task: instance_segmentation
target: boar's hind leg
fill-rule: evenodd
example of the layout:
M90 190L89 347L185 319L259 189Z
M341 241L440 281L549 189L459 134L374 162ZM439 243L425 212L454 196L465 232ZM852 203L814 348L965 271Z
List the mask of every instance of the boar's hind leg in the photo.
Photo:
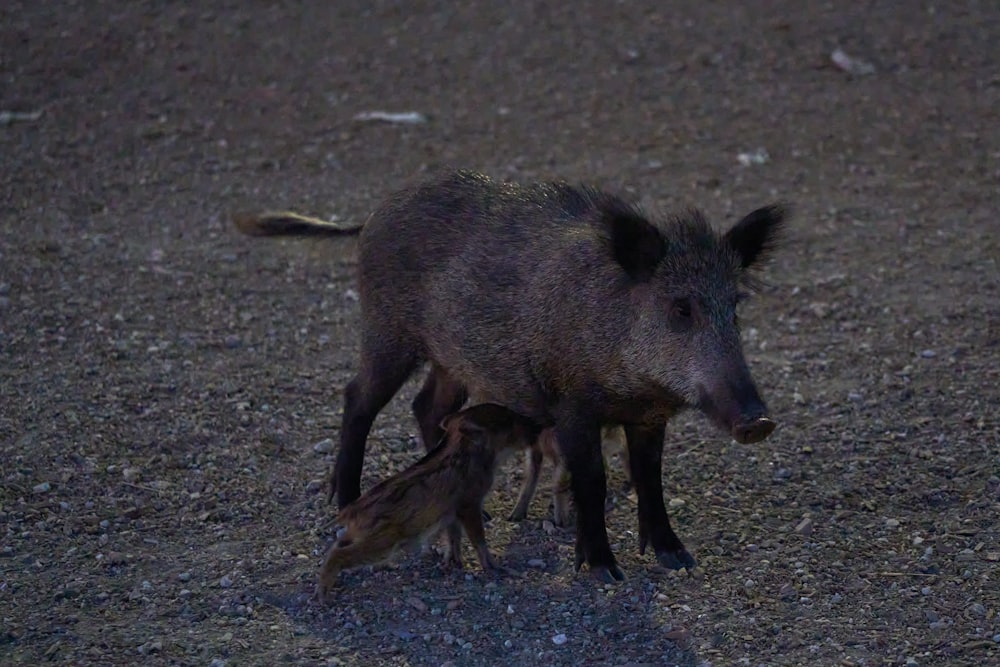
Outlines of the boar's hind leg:
M439 365L433 364L421 389L413 401L412 408L419 425L424 447L428 451L438 445L445 432L439 427L442 419L460 409L467 399L467 392L462 384L454 380Z
M360 496L360 481L367 437L377 414L388 402L412 373L419 361L418 348L405 341L384 336L377 340L375 345L365 341L362 346L360 371L346 387L339 448L335 468L328 492L330 499L336 490L338 505L342 508Z
M605 524L606 477L601 449L601 434L599 425L571 417L565 420L557 420L556 433L558 444L569 474L572 493L577 512L576 563L577 570L586 561L594 577L605 582L624 579L624 575L618 566L610 547Z
M625 427L630 474L638 496L638 515L640 538L640 553L644 553L647 544L652 543L657 559L664 566L672 569L695 568L696 561L686 549L671 527L663 500L662 481L662 455L665 427L661 425L651 427L634 425Z

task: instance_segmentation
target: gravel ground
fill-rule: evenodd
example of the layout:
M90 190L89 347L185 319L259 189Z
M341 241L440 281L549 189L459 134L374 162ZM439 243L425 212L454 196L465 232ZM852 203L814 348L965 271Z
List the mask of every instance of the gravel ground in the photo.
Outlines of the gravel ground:
M997 203L1000 192L1000 5L994 2L937 3L703 2L448 3L444 2L249 2L25 2L6 0L0 17L0 663L111 665L503 665L1000 665L1000 284ZM541 493L525 523L506 522L522 473L511 465L488 502L490 548L518 574L493 581L481 575L469 550L467 574L443 573L428 554L345 575L331 608L308 601L335 513L318 492L338 431L342 389L356 364L358 315L354 239L261 241L240 236L226 222L231 211L280 207L359 223L384 195L443 163L476 169L500 178L581 180L626 193L656 211L698 205L720 227L773 198L795 204L790 239L768 270L769 284L742 314L748 358L780 429L758 446L733 444L695 413L669 427L663 478L675 527L702 564L693 574L666 572L639 554L635 510L618 460L611 460L609 535L628 580L605 587L572 569L573 534L546 525L548 493ZM410 384L381 416L369 441L366 486L417 459ZM424 122L409 124L354 120L369 111L420 112Z

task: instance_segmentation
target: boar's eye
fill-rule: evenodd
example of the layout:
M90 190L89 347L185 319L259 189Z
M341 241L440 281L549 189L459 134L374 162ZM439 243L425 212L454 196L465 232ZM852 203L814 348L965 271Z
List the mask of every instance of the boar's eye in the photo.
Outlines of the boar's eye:
M692 303L690 298L682 298L673 299L670 310L670 318L671 322L675 327L682 328L686 328L691 325L692 317Z

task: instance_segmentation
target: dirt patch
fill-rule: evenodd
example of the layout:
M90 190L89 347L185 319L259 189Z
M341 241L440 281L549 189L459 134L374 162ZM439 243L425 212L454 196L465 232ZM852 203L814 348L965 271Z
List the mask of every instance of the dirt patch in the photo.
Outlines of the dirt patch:
M829 3L774 2L752 10L742 3L518 3L514 5L344 1L307 12L291 2L216 3L210 11L173 3L4 3L0 11L0 112L0 190L0 660L6 664L605 664L989 664L1000 659L1000 388L1000 279L996 205L1000 184L1000 87L993 56L1000 33L1000 6L890 3L851 10ZM330 609L308 602L334 513L317 491L332 454L315 443L338 435L341 390L356 364L355 241L261 241L236 235L225 222L230 211L281 207L361 222L381 197L422 171L447 163L513 179L567 178L625 191L656 211L698 205L721 227L758 205L783 198L796 206L791 238L768 271L769 285L741 312L748 358L780 429L760 446L736 446L694 413L669 426L664 480L675 528L702 563L693 575L665 572L639 554L635 515L617 459L611 462L609 534L628 581L605 588L572 571L572 532L546 530L547 493L519 525L502 520L513 504L521 470L512 466L489 501L491 550L521 574L494 581L479 574L470 550L467 574L444 574L430 556L415 555L387 568L347 574ZM408 387L379 419L369 442L365 485L418 458ZM368 111L419 112L424 122L397 124L353 119ZM829 60L836 48L872 68L846 72Z

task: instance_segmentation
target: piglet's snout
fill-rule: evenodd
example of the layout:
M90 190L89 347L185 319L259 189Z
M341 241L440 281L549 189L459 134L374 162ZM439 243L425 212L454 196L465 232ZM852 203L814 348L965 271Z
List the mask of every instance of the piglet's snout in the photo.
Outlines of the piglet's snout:
M762 416L752 420L736 424L732 427L731 432L733 439L742 444L750 444L759 442L764 440L774 431L776 424L774 421L767 417Z

